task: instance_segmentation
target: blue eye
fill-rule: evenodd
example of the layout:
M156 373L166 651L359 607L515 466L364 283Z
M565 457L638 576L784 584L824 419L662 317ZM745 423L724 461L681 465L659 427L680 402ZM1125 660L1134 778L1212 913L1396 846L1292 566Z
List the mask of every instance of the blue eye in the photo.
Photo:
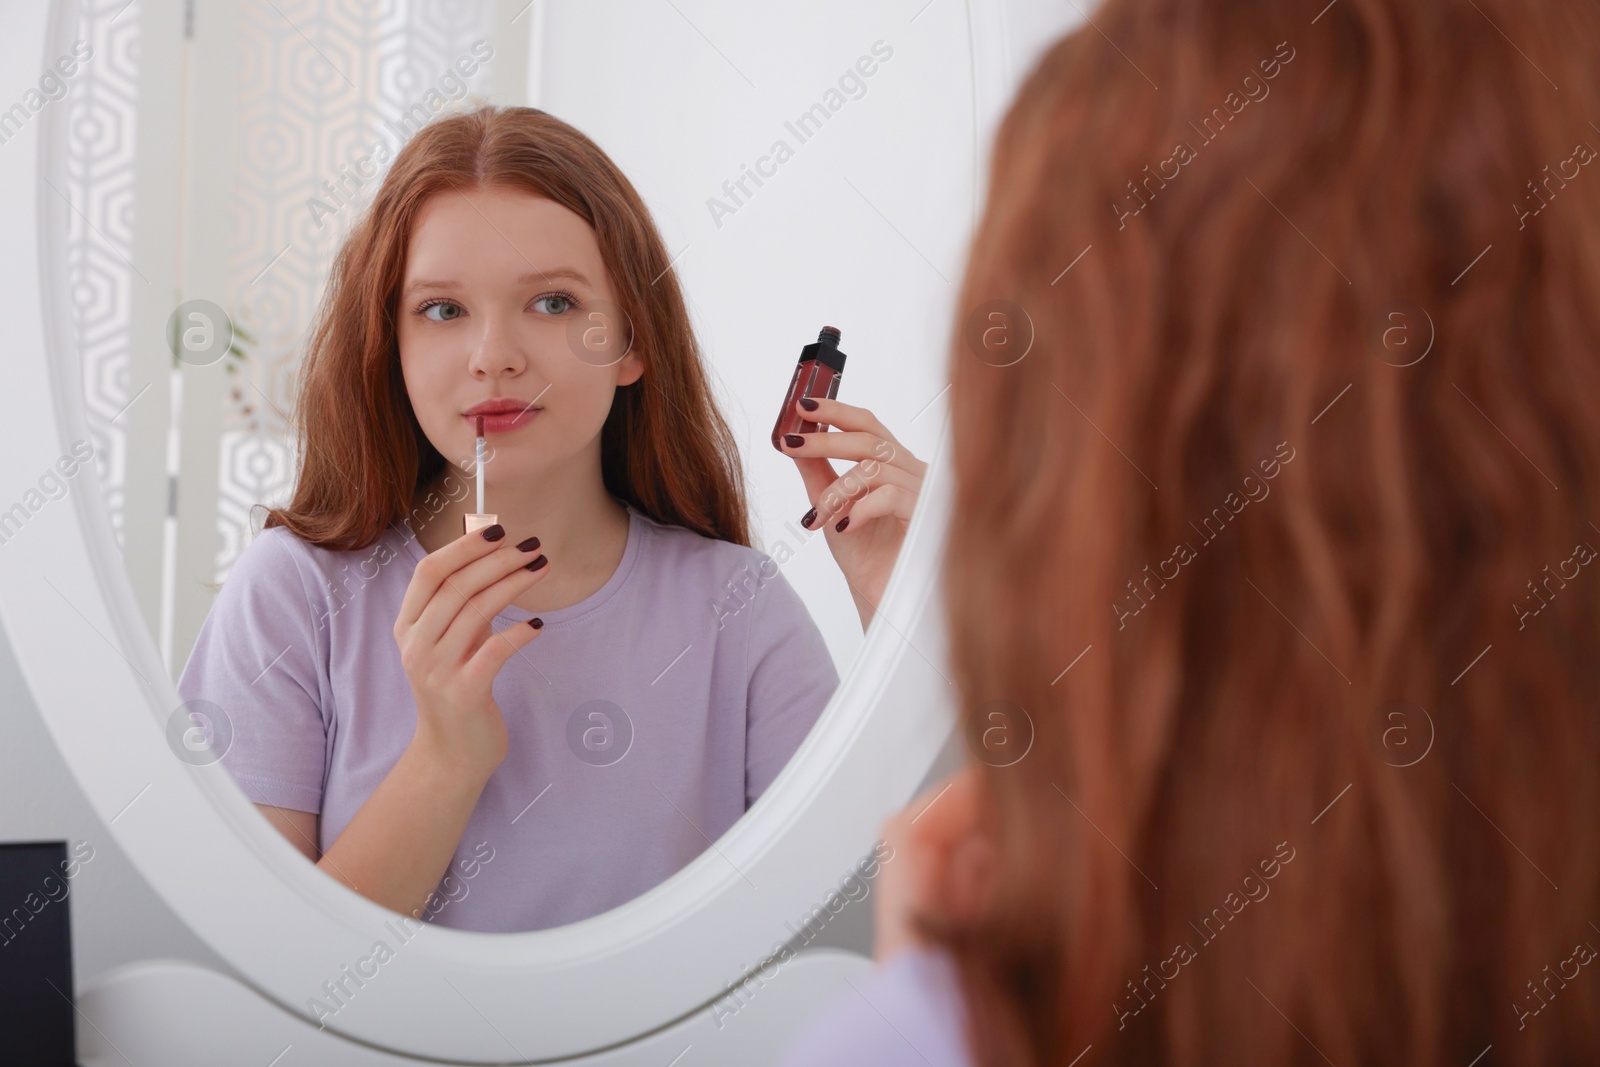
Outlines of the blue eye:
M444 300L434 300L426 303L417 309L419 313L434 321L450 321L461 316L464 312L460 305ZM437 310L439 314L433 314Z
M554 292L538 297L534 302L535 307L546 301L558 301L563 305L560 310L551 312L548 314L558 315L576 306L575 298L564 292Z

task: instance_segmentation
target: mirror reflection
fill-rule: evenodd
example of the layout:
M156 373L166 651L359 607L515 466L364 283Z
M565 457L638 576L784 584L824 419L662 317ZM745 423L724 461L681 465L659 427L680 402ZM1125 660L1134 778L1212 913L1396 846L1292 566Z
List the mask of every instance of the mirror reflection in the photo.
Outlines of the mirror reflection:
M699 854L760 796L802 741L839 682L821 633L790 584L750 547L737 453L710 391L666 250L627 181L591 141L537 109L483 109L431 122L401 150L370 210L343 245L305 349L296 430L303 447L293 496L242 554L200 631L179 684L183 697L222 708L234 730L223 764L276 827L334 878L393 910L476 930L533 930L588 917L649 889ZM877 531L910 518L865 496L834 521L859 520L873 549L894 549ZM493 862L495 873L452 902L439 881ZM795 412L854 424L823 391Z
M650 889L711 847L769 787L813 727L848 665L830 644L869 625L902 543L926 466L870 407L838 397L853 333L814 312L803 332L772 336L757 389L743 389L747 360L719 367L706 354L677 261L636 182L590 135L550 112L492 101L519 95L471 24L440 30L426 61L331 51L322 36L239 11L210 32L242 46L243 64L197 64L192 95L210 78L238 119L235 155L219 150L198 160L170 219L152 210L132 246L173 264L180 298L160 326L171 357L170 389L133 390L111 421L123 494L113 509L132 583L184 699L174 753L195 764L219 763L267 820L328 877L395 911L444 926L495 933L542 929L598 915ZM273 116L287 98L347 100L370 59L388 96L369 113L328 119L299 141ZM827 545L834 593L790 579L789 558L815 538ZM778 540L759 536L752 499L771 495L775 468L795 509ZM233 236L199 239L180 222L227 214ZM288 236L280 252L263 257L263 229ZM169 488L153 505L154 471ZM140 132L162 135L142 111Z

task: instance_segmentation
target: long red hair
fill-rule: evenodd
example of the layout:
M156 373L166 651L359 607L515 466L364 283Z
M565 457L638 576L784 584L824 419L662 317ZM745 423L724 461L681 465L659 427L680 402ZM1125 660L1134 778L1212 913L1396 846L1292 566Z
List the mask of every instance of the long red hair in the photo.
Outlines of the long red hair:
M1600 574L1590 565L1600 536L1600 168L1586 166L1600 142L1600 6L1572 1L1109 0L1037 62L997 134L987 203L961 289L950 364L955 501L944 572L951 656L968 736L982 735L998 700L1033 745L1014 765L978 764L1000 862L996 901L975 923L926 930L956 956L979 1064L1081 1063L1432 1065L1511 1064L1600 1062L1600 846Z
M341 247L303 359L295 419L301 454L295 490L288 507L269 509L265 527L282 525L310 543L341 550L363 549L419 505L416 496L448 463L424 435L411 407L401 373L394 321L408 242L419 208L434 193L493 185L519 189L553 200L584 218L593 229L619 305L632 327L633 346L646 360L641 379L619 389L602 430L602 474L607 491L655 520L742 545L750 545L745 487L736 441L716 406L681 290L661 236L635 188L602 150L580 131L539 109L485 107L437 120L422 128L398 153L370 207Z

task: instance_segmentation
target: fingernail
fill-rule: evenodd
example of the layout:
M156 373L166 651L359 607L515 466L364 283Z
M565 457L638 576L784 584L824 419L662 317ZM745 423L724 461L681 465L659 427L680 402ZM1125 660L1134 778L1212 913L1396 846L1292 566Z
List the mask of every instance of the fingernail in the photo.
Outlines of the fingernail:
M517 549L524 552L529 552L537 549L540 545L540 539L534 535L517 544Z
M790 447L795 448L800 447L805 443L804 439L800 434L784 434L784 441Z
M817 401L808 397L801 397L798 402L804 410L811 411L815 411L819 406Z
M800 521L802 526L809 529L811 524L817 518L817 511L813 506Z
M838 522L835 526L836 531L843 532L849 522L849 516L846 516Z
M548 561L546 556L542 554L524 567L530 571L536 571L545 566Z
M542 629L544 623L542 619L537 617L535 617L528 620L529 626L535 630Z
M505 530L503 525L497 523L484 528L481 532L485 540L491 541L497 541L501 539L505 536Z

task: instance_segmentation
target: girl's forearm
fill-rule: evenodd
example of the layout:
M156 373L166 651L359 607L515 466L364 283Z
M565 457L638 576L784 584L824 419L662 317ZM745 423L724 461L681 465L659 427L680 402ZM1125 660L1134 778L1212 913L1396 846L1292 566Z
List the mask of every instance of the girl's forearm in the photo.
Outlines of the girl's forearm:
M318 862L319 867L360 894L392 910L419 918L448 868L489 774L467 771L440 758L431 747L416 738Z

